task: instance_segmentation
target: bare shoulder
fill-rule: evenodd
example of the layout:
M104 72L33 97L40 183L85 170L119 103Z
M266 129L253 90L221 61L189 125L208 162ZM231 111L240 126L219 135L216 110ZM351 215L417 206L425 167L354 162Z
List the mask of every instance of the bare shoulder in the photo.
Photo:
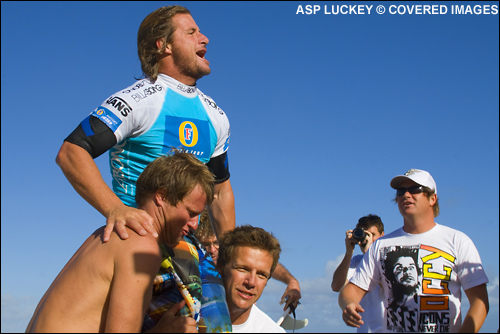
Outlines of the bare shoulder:
M143 236L139 235L130 229L128 238L124 240L119 237L115 232L113 232L108 242L115 254L115 260L124 261L132 260L136 265L140 264L145 267L150 267L156 271L161 261L162 255L157 239L150 234Z
M159 247L158 240L149 233L144 236L140 236L135 232L127 227L129 236L127 239L122 239L114 232L112 233L109 241L108 242L117 248L125 252L133 252L137 250L141 250L144 252L159 253L161 256L161 251Z

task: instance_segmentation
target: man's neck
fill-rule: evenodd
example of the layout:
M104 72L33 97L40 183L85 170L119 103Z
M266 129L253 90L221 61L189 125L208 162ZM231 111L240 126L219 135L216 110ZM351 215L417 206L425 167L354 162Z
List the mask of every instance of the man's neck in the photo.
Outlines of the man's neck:
M241 325L245 323L248 319L250 315L253 304L249 309L245 310L238 309L237 311L230 312L231 323L234 325Z
M195 86L197 81L198 80L194 78L186 75L184 75L178 71L168 70L164 68L159 68L158 74L159 73L164 74L182 83L183 84L190 86Z
M153 229L157 232L158 236L157 240L159 245L161 243L166 243L165 237L163 233L164 233L164 229L160 221L162 221L162 216L160 211L155 208L154 202L151 201L142 206L137 208L144 211L152 217L153 217Z
M408 233L413 234L419 234L424 233L432 229L436 224L434 221L434 217L432 216L430 217L422 217L418 218L414 217L404 217L404 223L403 230Z

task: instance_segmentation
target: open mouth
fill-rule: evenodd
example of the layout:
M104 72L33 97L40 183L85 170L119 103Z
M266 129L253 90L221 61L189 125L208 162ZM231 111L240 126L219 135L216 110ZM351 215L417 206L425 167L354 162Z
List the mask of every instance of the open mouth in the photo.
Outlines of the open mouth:
M206 55L206 50L200 50L197 52L196 53L199 57L204 59L205 53Z

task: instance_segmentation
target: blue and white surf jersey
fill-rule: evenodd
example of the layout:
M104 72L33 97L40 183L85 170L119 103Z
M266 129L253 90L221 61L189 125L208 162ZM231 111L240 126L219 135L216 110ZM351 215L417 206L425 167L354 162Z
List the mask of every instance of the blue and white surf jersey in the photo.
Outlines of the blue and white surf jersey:
M209 96L204 95L196 86L187 86L172 78L163 74L159 74L158 79L153 83L148 79L144 79L108 98L90 115L96 117L107 125L116 136L117 144L109 150L110 164L113 190L124 203L130 206L135 206L135 184L140 174L149 163L159 156L171 154L174 148L192 154L206 164L210 159L224 154L228 150L230 131L230 125L226 115Z

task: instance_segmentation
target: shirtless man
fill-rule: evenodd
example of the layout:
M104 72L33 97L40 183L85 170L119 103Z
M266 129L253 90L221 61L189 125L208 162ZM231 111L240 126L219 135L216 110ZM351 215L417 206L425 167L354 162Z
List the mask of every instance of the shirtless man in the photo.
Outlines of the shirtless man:
M131 232L128 239L122 240L114 231L107 243L103 242L104 226L95 231L83 244L61 271L40 301L25 332L140 332L146 310L151 301L153 281L163 259L159 244L163 243L173 248L189 230L189 226L197 223L198 217L212 200L214 191L214 181L213 176L202 162L187 153L179 153L172 156L158 158L148 165L138 179L136 198L138 208L153 217L155 231L158 233L158 239L151 234L143 236ZM161 320L154 329L164 332L196 332L196 321L192 318L175 315L185 305L182 301L166 312Z

